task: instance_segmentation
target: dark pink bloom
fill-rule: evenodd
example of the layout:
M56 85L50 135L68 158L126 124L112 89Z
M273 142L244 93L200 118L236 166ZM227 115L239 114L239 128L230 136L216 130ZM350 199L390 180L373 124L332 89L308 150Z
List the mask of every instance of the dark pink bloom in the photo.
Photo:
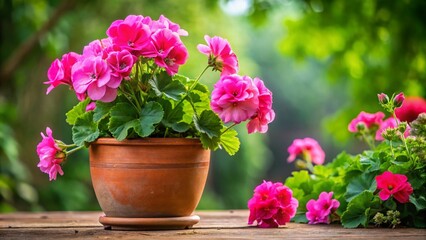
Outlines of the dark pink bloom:
M376 177L377 185L377 189L380 190L379 195L380 199L384 201L387 200L392 195L398 202L403 203L407 203L409 200L409 196L413 193L413 189L406 176L402 174L394 174L389 171L385 171L384 173Z
M138 56L141 55L145 57L155 57L155 50L153 45L151 41L151 30L149 24L153 21L149 18L145 18L140 15L129 15L123 20L117 20L113 22L110 26L107 31L107 35L112 39L113 44L117 45L123 49L125 49Z
M267 132L268 128L268 124L273 121L275 117L275 113L272 107L272 92L265 86L263 81L259 78L254 78L254 82L259 92L259 106L256 114L250 120L247 125L248 132L249 134L257 132L263 133Z
M392 117L389 118L380 123L379 129L377 130L375 138L378 141L383 141L384 139L382 136L382 134L386 129L391 128L393 128L392 129L397 127L397 123L395 119ZM410 132L410 128L408 124L407 127L404 133L405 138L406 137L409 136Z
M126 50L123 50L119 51L114 51L109 53L108 56L106 60L112 72L111 74L115 77L120 80L116 81L111 87L117 88L120 83L121 83L121 79L126 78L130 75L133 66L136 62L137 58L128 51Z
M309 138L306 138L302 139L295 139L288 149L288 153L291 155L287 158L288 162L293 162L296 158L298 155L302 155L302 157L306 160L318 165L323 164L325 159L325 154L323 150L319 144L315 139Z
M199 44L197 47L199 51L209 57L208 62L209 66L213 67L213 69L221 72L221 76L227 75L234 74L238 72L238 61L237 57L232 50L230 45L227 40L217 36L211 38L206 34L205 39L208 45Z
M380 112L375 113L373 114L362 111L356 118L352 120L348 126L348 130L351 132L358 132L358 125L363 125L368 129L369 129L373 127L378 127L381 123L382 122L385 115L384 113Z
M221 76L220 80L214 85L214 89L212 92L211 106L213 111L217 113L222 120L226 123L232 122L237 123L250 119L257 111L259 104L259 99L258 97L259 93L251 78L247 76L240 76L235 74L233 75L229 75Z
M248 222L248 224L253 224L255 220L259 227L267 228L276 227L280 225L284 225L289 222L291 218L295 216L298 205L298 201L293 197L291 189L278 182L276 184L269 181L263 181L263 183L256 187L252 198L248 202L248 207L250 211Z
M307 209L306 216L309 222L309 224L315 224L324 223L329 224L330 222L330 214L334 213L340 205L339 201L335 199L332 199L333 195L333 192L322 192L319 197L317 201L313 199L309 200L306 206Z
M73 86L76 92L80 94L88 93L86 94L93 100L100 100L104 102L111 102L116 98L117 94L117 88L119 84L115 78L111 78L111 71L106 62L100 57L88 57L76 63L73 67L72 72Z
M47 90L46 94L48 94L55 88L59 85L62 84L68 85L72 87L71 75L71 71L72 67L78 60L80 56L79 54L73 52L69 52L69 53L63 55L61 60L57 59L52 63L48 71L48 77L49 81L43 83L47 84L51 84L50 85Z
M426 113L426 100L421 97L415 96L410 96L405 99L405 100L403 105L395 110L395 113L398 118L402 121L411 122L415 120L421 112L422 113Z
M49 174L50 181L55 180L58 172L61 176L64 174L62 170L60 165L64 160L66 156L62 149L58 145L52 135L51 129L47 126L46 131L47 136L41 133L42 138L43 138L41 142L37 145L37 153L39 157L40 161L37 166L39 167L42 172Z
M398 94L397 94L394 99L394 103L396 108L400 107L402 106L405 99L405 97L403 93L402 92Z
M155 63L160 67L164 67L169 75L173 75L177 73L179 66L184 64L188 57L188 53L186 48L181 41L177 34L168 29L164 28L164 29L159 30L152 35L153 44L154 44L156 51Z
M165 28L170 30L175 33L176 33L181 36L188 36L188 32L186 30L182 29L181 29L179 25L171 21L166 17L164 15L160 15L159 19L156 21L152 21L151 30L153 32L157 31L159 29L163 29Z

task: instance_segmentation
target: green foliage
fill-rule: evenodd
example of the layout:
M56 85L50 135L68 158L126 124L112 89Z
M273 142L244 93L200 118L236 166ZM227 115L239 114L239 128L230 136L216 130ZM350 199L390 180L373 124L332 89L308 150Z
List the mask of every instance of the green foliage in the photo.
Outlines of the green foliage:
M424 178L426 174L426 162L424 156L419 156L411 150L419 146L426 147L424 139L426 135L411 136L407 139L400 137L397 142L385 141L374 149L353 156L343 153L339 155L331 162L323 166L315 166L312 175L305 171L293 172L293 176L286 180L286 185L291 188L300 205L295 221L305 222L306 204L310 199L316 199L321 192L334 192L334 198L339 200L340 206L337 212L341 215L341 222L344 227L351 228L362 226L366 227L370 224L374 223L378 225L385 223L394 227L401 223L408 226L417 227L426 227L426 220L423 216L426 212L426 182ZM403 204L395 200L392 196L386 202L379 199L375 178L385 171L406 175L414 191L410 196L409 202ZM384 218L388 211L398 212L398 216L392 215ZM413 125L413 130L416 131L416 125Z

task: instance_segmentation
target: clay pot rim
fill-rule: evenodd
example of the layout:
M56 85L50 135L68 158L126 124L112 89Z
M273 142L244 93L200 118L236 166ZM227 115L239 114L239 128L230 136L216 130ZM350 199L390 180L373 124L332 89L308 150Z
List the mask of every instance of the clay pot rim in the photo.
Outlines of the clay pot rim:
M114 138L99 138L90 144L97 145L101 144L104 145L158 145L200 145L201 147L201 142L199 138L145 138L127 139L120 141Z

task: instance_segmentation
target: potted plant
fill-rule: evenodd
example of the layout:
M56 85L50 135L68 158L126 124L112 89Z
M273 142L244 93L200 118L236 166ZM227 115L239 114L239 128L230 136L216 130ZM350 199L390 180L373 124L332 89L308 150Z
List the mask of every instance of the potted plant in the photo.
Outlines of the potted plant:
M220 37L204 36L208 45L198 45L197 49L208 57L207 65L199 76L194 79L178 74L179 67L187 62L188 52L180 37L189 35L179 25L162 16L157 20L139 15L129 15L125 19L114 21L106 31L107 37L90 43L84 48L81 54L70 52L53 61L48 71L47 94L59 85L68 85L80 102L66 114L66 120L72 127L72 144L66 144L54 138L51 128L47 129L36 149L40 159L38 166L42 172L49 174L50 180L55 180L58 173L63 176L62 166L73 152L89 147L91 176L96 195L105 215L100 218L102 224L115 227L146 227L185 228L198 222L199 218L191 214L197 205L202 193L207 176L210 156L210 150L223 149L232 156L237 152L240 144L234 126L246 121L249 133L265 133L275 116L272 106L272 94L261 79L238 75L238 61L227 40ZM199 81L208 68L220 72L220 78L214 86L211 96L207 87Z

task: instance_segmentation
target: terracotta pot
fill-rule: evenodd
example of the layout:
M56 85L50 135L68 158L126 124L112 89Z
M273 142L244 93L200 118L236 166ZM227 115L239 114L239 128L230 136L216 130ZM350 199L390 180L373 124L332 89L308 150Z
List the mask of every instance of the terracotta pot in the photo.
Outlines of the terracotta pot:
M172 218L190 216L198 205L207 179L210 159L210 151L203 149L198 139L176 138L152 138L118 141L112 138L101 138L90 145L90 169L94 190L99 203L106 216L113 218Z

